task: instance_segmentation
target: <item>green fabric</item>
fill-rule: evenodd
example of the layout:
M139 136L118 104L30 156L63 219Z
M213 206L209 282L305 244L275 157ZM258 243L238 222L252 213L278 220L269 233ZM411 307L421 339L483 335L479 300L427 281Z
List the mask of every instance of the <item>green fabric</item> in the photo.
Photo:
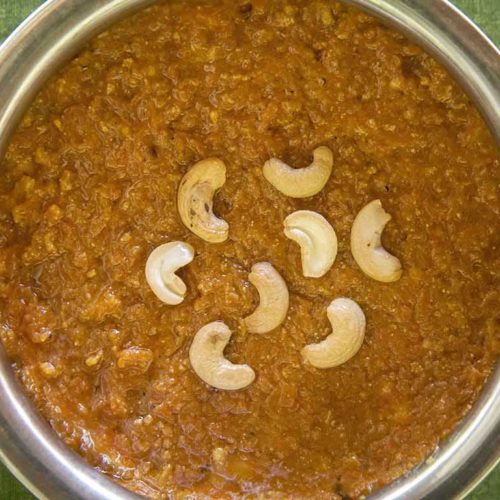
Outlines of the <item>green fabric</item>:
M494 40L496 44L500 46L500 0L454 0L455 4L477 23ZM0 0L0 40L7 36L35 7L42 3L40 0ZM0 500L26 500L34 498L7 470L0 462ZM468 500L500 500L500 465L469 495Z

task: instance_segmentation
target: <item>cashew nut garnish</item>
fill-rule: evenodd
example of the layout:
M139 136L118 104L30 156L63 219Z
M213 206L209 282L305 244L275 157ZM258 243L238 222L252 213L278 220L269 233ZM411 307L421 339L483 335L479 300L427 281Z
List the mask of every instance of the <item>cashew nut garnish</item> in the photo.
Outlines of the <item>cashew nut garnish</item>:
M236 390L244 388L251 384L255 378L255 373L253 369L246 364L233 364L223 356L223 352L232 334L229 328L221 321L215 321L204 326L197 332L194 338L189 351L189 357L191 365L196 374L205 382L209 385L218 389L227 390Z
M301 255L303 275L307 277L321 277L330 269L334 262L337 254L337 237L333 228L327 220L321 215L315 212L307 210L300 210L289 215L284 221L284 232L287 237L298 243L301 249Z
M274 187L282 193L290 197L297 198L304 198L312 196L318 193L323 189L331 174L333 162L333 156L331 150L325 146L317 147L313 152L313 162L307 167L294 169L279 159L273 158L265 163L263 169L263 175Z
M226 178L226 168L223 162L216 158L210 158L198 162L189 169L182 179L179 186L177 200L179 214L182 221L193 233L209 243L217 243L225 241L228 237L228 231L229 227L226 221L215 216L213 212L213 199L215 192L224 185Z
M332 327L332 333L322 341L318 343L305 346L302 350L302 356L306 362L317 368L329 368L337 366L346 362L357 353L363 343L366 324L365 315L357 303L350 299L346 298L339 298L332 301L327 309L327 315Z
M385 226L391 219L391 215L386 212L383 208L380 200L374 200L361 209L354 221L351 231L351 251L354 258L358 265L365 274L376 280L383 282L392 282L396 281L401 277L402 271L402 267L399 259L387 252L382 245L381 236Z
M180 268L190 263L194 257L194 250L191 245L183 242L175 241L158 246L150 255L147 260L145 269L146 279L153 292L162 302L172 305L177 305L183 301L186 290L186 284L174 273Z
M266 333L277 327L285 320L289 305L289 294L287 286L284 280L274 267L269 262L261 262L253 265L249 276L249 280L257 289L259 294L260 300L259 304L253 313L244 319L244 323L250 333Z

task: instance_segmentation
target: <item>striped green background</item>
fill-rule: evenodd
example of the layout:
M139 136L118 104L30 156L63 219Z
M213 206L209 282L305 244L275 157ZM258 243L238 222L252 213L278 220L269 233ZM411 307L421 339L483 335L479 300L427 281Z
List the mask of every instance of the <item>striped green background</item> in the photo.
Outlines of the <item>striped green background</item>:
M477 23L494 40L496 44L500 46L500 0L454 0L455 4ZM7 36L35 7L43 2L39 0L0 0L0 40ZM0 500L27 500L33 498L19 482L0 464ZM468 498L468 500L500 500L500 466L498 466L475 490ZM427 0L431 2L436 0Z

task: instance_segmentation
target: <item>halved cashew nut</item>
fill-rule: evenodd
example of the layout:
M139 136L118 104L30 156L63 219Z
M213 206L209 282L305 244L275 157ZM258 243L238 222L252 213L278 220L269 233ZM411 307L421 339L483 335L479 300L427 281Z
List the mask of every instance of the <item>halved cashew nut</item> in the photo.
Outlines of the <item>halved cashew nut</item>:
M218 389L227 390L236 390L244 388L251 384L255 378L255 373L253 369L246 364L233 364L223 356L223 352L232 334L229 328L221 321L215 321L204 326L197 332L194 338L189 351L189 357L191 365L196 374L207 384Z
M194 257L194 250L192 246L186 243L178 241L174 241L159 246L150 254L147 260L145 269L146 279L153 292L163 302L170 305L177 305L183 301L187 289L185 283L174 273L180 268L190 263Z
M182 221L193 233L209 243L216 243L225 241L228 237L229 226L226 221L215 216L213 212L213 199L215 192L224 185L226 178L226 168L224 163L216 158L210 158L198 162L189 169L182 179L179 186L177 200L179 214Z
M387 252L382 245L381 238L382 233L386 225L391 219L391 215L386 212L383 208L380 200L374 200L361 209L354 221L351 231L351 251L354 258L358 265L365 274L376 280L383 282L393 282L398 280L402 274L402 267L399 259Z
M259 304L253 313L244 319L244 323L250 333L266 333L277 327L285 320L289 305L289 294L287 286L284 280L275 268L269 262L261 262L253 265L249 276L249 280L257 289L259 294L260 300Z
M323 189L331 174L333 163L333 156L331 150L325 146L317 147L313 152L313 161L308 167L300 168L292 168L282 161L275 158L270 159L264 164L263 171L264 177L278 190L282 193L290 197L297 198L304 198L312 196L318 193Z
M318 343L305 346L302 350L302 356L306 362L317 368L329 368L337 366L346 362L357 353L363 343L366 324L365 315L357 303L350 299L346 298L339 298L332 301L327 310L327 315L332 327L332 333L325 339Z
M298 243L301 249L301 255L303 275L307 277L321 277L330 269L336 258L338 245L336 233L328 221L321 215L315 212L306 210L300 210L289 215L284 221L284 232L287 237Z

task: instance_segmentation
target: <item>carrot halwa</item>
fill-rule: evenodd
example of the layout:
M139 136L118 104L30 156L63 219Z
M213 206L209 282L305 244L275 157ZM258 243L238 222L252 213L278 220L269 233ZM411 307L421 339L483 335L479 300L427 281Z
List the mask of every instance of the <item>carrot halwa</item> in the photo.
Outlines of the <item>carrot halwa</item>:
M358 10L326 0L171 0L137 13L96 38L44 87L24 117L2 161L0 183L0 312L2 341L22 385L59 436L91 464L131 490L156 499L191 492L216 496L259 494L319 498L354 498L374 492L425 459L471 408L498 356L500 323L500 174L498 150L475 108L439 64L402 36ZM210 245L181 224L175 200L180 180L192 164L207 157L221 158L227 167L227 181L214 199L214 212L229 223L229 239ZM234 332L225 354L233 363L248 363L257 373L254 383L240 391L219 391L203 383L189 366L188 351L194 335L204 324L221 319ZM330 333L325 307L336 297L351 297L366 314L366 338L357 355L339 367L321 370L303 364L300 349ZM401 260L404 274L396 283L381 283L364 275L350 254L349 236L354 217L365 204L378 198L393 218L384 232L384 246ZM319 279L302 276L299 246L283 235L283 220L295 210L314 210L328 219L338 235L338 254L331 270ZM298 168L310 164L313 149L323 144L333 151L333 171L323 191L309 199L285 197L263 178L262 165L272 156ZM270 261L287 283L291 300L286 320L275 330L263 335L248 333L242 320L255 309L259 296L247 278L253 263ZM149 287L143 274L147 257L157 245L178 239L195 248L196 258L178 273L188 287L184 301L175 307L161 303Z

